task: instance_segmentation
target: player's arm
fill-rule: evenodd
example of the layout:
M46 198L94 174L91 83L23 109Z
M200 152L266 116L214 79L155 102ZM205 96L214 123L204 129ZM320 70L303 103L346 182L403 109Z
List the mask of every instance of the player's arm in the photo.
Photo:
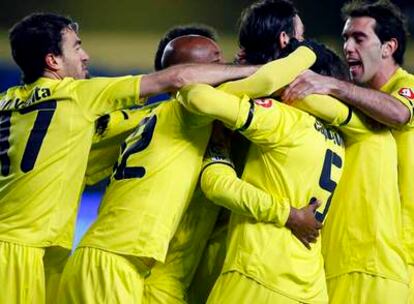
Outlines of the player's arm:
M164 92L173 92L187 85L198 83L203 83L213 85L217 85L226 81L243 78L249 76L257 70L259 66L242 66L219 64L183 64L170 67L164 70L145 75L142 78L140 85L140 98L145 97Z
M316 221L314 213L318 205L316 204L299 210L291 206L289 199L279 196L272 195L238 178L234 169L234 165L230 158L230 136L229 131L216 121L213 126L212 135L204 156L203 167L200 184L203 191L209 199L217 204L243 216L252 217L257 221L273 223L279 227L287 226L308 248L309 242L315 241L318 234L317 229L321 227L320 223Z
M328 95L320 95L312 94L300 100L294 100L291 105L295 107L311 114L316 117L317 117L331 125L337 127L342 130L347 130L362 133L369 132L369 128L364 120L361 119L360 115L356 114L351 107Z
M281 88L293 81L300 73L309 68L315 63L316 57L315 53L309 48L302 45L291 54L285 58L279 59L268 63L264 65L256 72L252 75L244 79L225 83L219 87L219 89L233 95L240 96L246 95L251 98L255 98L265 96L269 96Z
M396 98L388 94L375 90L364 88L345 81L342 81L332 77L322 76L311 71L306 71L295 79L284 92L283 97L285 101L291 102L296 99L301 99L310 94L316 94L331 95L358 109L367 115L384 124L393 127L399 127L409 122L411 115L410 110Z
M177 95L177 100L183 104L188 110L199 115L206 115L212 119L216 119L221 121L230 129L239 131L252 142L261 146L271 148L275 146L284 138L294 131L296 122L292 115L286 115L287 109L281 109L274 100L270 100L267 107L257 106L253 100L246 96L240 97L226 93L207 85L192 85L182 88ZM274 111L270 111L271 108L278 108Z
M136 127L141 119L150 112L151 107L144 107L139 109L129 109L116 111L101 117L95 122L95 133L93 139L93 143L88 158L88 162L85 177L85 181L87 185L93 185L112 174L113 167L119 155L119 151L122 143L126 138Z
M314 211L318 208L318 204L312 204L301 209L292 208L288 199L282 197L274 196L256 187L249 183L238 178L233 168L226 164L218 162L215 162L204 169L202 173L201 182L201 186L203 191L208 198L215 203L230 210L235 213L241 215L254 218L256 221L274 223L277 227L281 227L285 226L293 231L291 232L309 249L309 242L315 242L319 234L318 230L323 226L315 219Z
M249 102L249 98L246 96L242 97L238 97L234 95L223 92L208 85L199 84L183 87L177 94L177 100L188 110L199 115L205 115L213 119L216 119L221 121L231 129L238 129L243 127L248 117L251 106Z

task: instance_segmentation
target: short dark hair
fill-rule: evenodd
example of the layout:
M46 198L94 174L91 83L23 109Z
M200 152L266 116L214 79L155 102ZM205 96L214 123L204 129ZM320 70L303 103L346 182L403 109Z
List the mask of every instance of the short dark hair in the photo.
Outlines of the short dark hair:
M49 53L60 55L62 54L62 31L67 28L77 31L77 24L68 18L56 14L48 13L35 13L27 16L13 26L9 32L9 37L13 59L20 68L23 74L23 83L32 83L42 76L45 68L45 56Z
M172 28L164 34L164 36L159 42L155 57L154 64L154 69L157 71L167 68L162 64L162 58L165 48L168 44L170 42L176 38L189 35L196 35L205 37L211 39L216 42L217 38L217 34L215 30L208 26L201 24L190 24L188 25L177 26Z
M398 48L393 54L393 58L397 64L402 65L406 48L406 42L408 34L406 23L406 19L399 8L388 0L366 1L357 0L359 1L353 1L345 4L342 9L342 15L345 20L350 17L372 17L376 22L374 30L379 39L382 43L389 41L394 37L398 42Z
M346 81L350 81L349 69L345 61L340 58L333 50L329 48L325 45L318 42L314 40L309 40L305 39L302 43L293 38L286 47L282 50L280 54L280 58L286 57L303 44L305 44L308 42L318 46L318 60L310 69L315 72L322 75L333 77L337 79Z
M248 7L243 11L240 19L239 36L239 46L244 50L247 62L251 64L262 64L277 58L281 48L277 39L283 31L287 33L291 37L295 35L294 18L298 13L292 2L288 0L261 0Z

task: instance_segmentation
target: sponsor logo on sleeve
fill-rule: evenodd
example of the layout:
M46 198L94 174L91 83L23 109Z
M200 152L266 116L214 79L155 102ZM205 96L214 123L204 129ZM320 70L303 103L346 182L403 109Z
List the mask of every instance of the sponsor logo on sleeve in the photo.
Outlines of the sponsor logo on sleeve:
M409 88L401 88L398 93L400 95L410 100L414 100L414 93L413 89Z
M266 108L271 108L273 104L273 100L268 98L264 98L266 99L255 99L254 101L256 105Z

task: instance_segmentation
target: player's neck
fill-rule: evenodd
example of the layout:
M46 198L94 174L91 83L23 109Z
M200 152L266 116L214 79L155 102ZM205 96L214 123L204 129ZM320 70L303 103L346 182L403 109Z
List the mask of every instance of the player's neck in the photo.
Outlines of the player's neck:
M56 71L54 71L49 69L45 69L43 74L43 78L44 77L52 79L61 80L64 78Z
M387 83L394 74L399 67L399 65L393 62L391 63L384 64L382 68L378 69L378 73L368 82L368 86L373 89L379 90L380 89Z

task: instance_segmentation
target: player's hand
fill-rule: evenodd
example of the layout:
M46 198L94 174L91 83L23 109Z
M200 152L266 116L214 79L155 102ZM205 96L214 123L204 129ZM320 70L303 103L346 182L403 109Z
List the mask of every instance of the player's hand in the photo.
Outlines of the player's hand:
M297 100L302 99L309 95L314 94L328 95L330 92L330 77L323 76L312 71L306 70L293 81L282 93L281 98L284 103L290 104Z
M292 52L301 46L304 46L312 50L316 56L316 60L312 66L312 69L318 71L324 68L330 63L332 58L330 53L327 48L323 44L311 39L304 39L299 41L295 38L291 38L289 42L284 49L282 49L280 54L280 58L285 57Z
M316 220L315 215L316 210L320 205L320 201L315 200L308 205L308 206L298 209L291 207L290 215L285 226L290 229L295 236L304 244L306 248L311 249L310 243L315 243L319 235L319 231L322 227L322 224Z
M236 54L234 60L234 64L237 64L242 65L247 64L246 58L246 54L244 49L242 47Z

